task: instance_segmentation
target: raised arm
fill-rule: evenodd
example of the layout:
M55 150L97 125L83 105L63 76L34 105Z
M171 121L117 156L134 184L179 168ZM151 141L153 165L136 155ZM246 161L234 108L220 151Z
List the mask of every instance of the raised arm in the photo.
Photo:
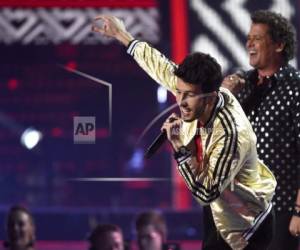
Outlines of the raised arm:
M92 26L92 31L97 32L105 36L113 38L119 41L124 45L127 47L132 40L134 39L132 35L127 31L123 22L119 19L113 16L104 15L100 15L95 18L93 23ZM102 22L102 24L99 23Z
M127 53L131 55L136 61L143 70L158 83L165 87L170 91L174 93L176 87L177 79L173 72L176 66L173 62L168 59L160 52L151 46L147 43L134 39L132 35L126 30L125 26L121 20L115 17L111 16L100 16L96 17L92 26L92 30L101 34L105 36L113 38L119 41L127 47ZM97 21L102 21L102 25L96 25Z

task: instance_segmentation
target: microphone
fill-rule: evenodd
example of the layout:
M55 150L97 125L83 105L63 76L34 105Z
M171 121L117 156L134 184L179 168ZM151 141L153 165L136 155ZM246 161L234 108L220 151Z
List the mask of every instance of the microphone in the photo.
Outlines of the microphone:
M234 73L234 74L238 76L240 78L245 81L246 79L247 81L248 76L247 72L245 70L239 69ZM240 80L239 81L240 83Z
M222 87L224 87L231 91L234 95L237 95L248 81L249 76L247 72L241 69L239 69L235 71L235 72L224 78L224 80L222 83Z
M149 146L144 155L144 158L148 159L153 156L156 152L162 145L167 139L167 133L164 129L154 140L150 146ZM178 118L171 117L168 119L170 123L171 122L175 121Z
M155 153L167 139L167 133L164 129L155 139L150 146L149 146L144 155L145 158L148 159L154 155Z

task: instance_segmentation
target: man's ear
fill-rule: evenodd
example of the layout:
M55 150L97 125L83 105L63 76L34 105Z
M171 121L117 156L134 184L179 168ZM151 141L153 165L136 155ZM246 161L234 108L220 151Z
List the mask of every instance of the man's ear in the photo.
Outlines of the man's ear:
M217 94L216 92L213 92L211 95L203 97L204 101L203 100L204 104L205 105L209 104L213 105L215 100L214 97L218 95Z
M285 46L285 43L281 42L277 44L277 47L275 51L279 53L282 52Z

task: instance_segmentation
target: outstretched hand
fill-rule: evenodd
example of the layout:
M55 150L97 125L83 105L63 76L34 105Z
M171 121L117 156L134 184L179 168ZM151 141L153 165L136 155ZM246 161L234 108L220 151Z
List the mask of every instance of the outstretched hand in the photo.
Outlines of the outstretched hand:
M118 19L117 17L106 15L101 15L94 18L92 25L92 31L97 32L105 36L117 39L121 42L126 46L128 45L131 40L133 40L133 37L128 33L122 20Z

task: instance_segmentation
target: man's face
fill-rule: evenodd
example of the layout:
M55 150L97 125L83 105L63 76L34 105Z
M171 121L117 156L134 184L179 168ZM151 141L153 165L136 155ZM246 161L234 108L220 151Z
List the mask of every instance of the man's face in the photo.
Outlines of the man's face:
M149 225L140 229L138 233L138 242L139 250L162 250L163 242L163 240L161 234L157 231L153 225Z
M277 62L276 58L280 56L281 51L275 51L279 49L279 44L272 41L271 37L267 30L269 30L268 25L259 23L253 23L251 26L249 34L248 34L246 46L248 51L249 57L249 61L250 65L257 69L261 70L268 69L273 66L274 62Z
M95 250L124 250L124 246L123 237L121 233L119 232L108 232L102 237L96 240L95 245Z
M201 98L201 90L199 86L195 84L190 84L183 81L182 79L178 78L176 89L176 100L181 112L181 117L184 121L189 122L199 118L203 113L205 106L204 98Z
M18 211L13 214L8 223L8 235L10 243L11 244L17 249L19 248L23 248L29 245L34 239L34 227L32 224L30 217L27 213L20 211Z

